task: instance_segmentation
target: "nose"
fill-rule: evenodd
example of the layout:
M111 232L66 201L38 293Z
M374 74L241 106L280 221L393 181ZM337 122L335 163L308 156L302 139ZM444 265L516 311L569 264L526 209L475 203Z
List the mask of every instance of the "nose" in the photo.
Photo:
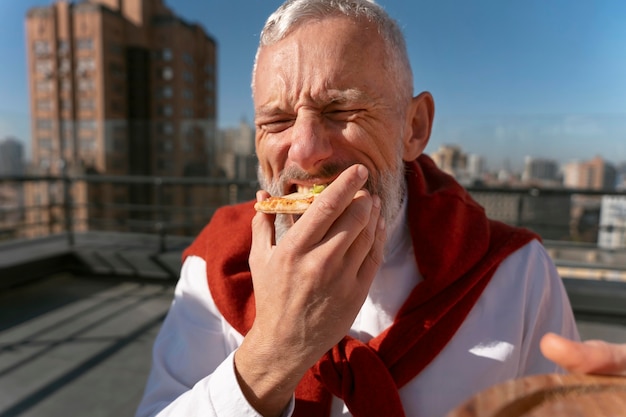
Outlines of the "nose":
M317 114L300 111L291 130L292 135L290 147L288 155L291 162L296 164L305 171L311 172L332 155L332 147L328 131L324 125L323 117Z

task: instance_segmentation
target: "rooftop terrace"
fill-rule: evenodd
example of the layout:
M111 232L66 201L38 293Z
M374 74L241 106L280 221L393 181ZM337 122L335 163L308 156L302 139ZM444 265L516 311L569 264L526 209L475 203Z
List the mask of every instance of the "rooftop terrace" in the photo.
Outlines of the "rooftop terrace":
M193 238L162 233L168 228L150 226L145 229L157 232L94 230L81 232L71 229L54 234L28 239L10 238L0 243L0 417L27 416L132 416L141 396L150 365L151 346L169 306L179 270L181 252ZM618 249L603 249L594 244L546 239L544 243L555 260L569 294L583 339L597 338L626 343L626 281L623 276L626 266L626 251Z

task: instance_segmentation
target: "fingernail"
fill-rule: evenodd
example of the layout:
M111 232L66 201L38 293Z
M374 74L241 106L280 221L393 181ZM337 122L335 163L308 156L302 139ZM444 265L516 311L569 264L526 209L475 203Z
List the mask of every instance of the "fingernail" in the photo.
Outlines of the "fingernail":
M381 215L379 218L378 224L378 228L382 230L385 229L386 225L385 218Z
M358 165L357 169L357 173L360 179L366 179L368 175L368 171L366 167L362 165Z
M374 195L373 198L373 206L376 208L380 208L381 204L381 201L379 196L378 195Z

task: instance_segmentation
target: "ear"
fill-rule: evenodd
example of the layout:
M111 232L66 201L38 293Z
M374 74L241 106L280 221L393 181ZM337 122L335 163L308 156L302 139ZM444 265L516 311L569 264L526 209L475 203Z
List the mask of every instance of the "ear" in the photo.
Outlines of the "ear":
M434 115L434 101L432 95L428 92L423 92L412 99L407 116L405 130L405 135L403 139L403 145L404 149L403 156L403 160L408 161L415 160L423 151L428 143L430 137Z

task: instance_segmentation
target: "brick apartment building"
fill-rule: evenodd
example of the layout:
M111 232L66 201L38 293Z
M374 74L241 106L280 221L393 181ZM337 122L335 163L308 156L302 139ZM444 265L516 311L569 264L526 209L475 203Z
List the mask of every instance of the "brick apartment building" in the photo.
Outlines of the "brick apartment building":
M34 7L26 15L26 28L32 126L32 158L34 173L44 175L117 175L174 177L210 175L214 173L214 147L216 132L216 41L199 25L190 23L178 16L160 0L86 0L75 3L62 0L45 7ZM75 183L69 191L63 182L30 184L26 192L26 205L46 208L29 212L27 222L33 225L27 235L38 235L62 231L64 225L53 219L63 217L64 204L71 200L75 215L74 227L79 230L89 229L95 221L99 222L97 229L104 229L108 223L132 222L150 224L156 214L151 211L129 211L123 207L128 204L148 207L156 203L182 207L209 205L218 197L192 188L164 188L157 196L151 184ZM165 219L173 223L184 224L190 213L180 213L178 218Z

